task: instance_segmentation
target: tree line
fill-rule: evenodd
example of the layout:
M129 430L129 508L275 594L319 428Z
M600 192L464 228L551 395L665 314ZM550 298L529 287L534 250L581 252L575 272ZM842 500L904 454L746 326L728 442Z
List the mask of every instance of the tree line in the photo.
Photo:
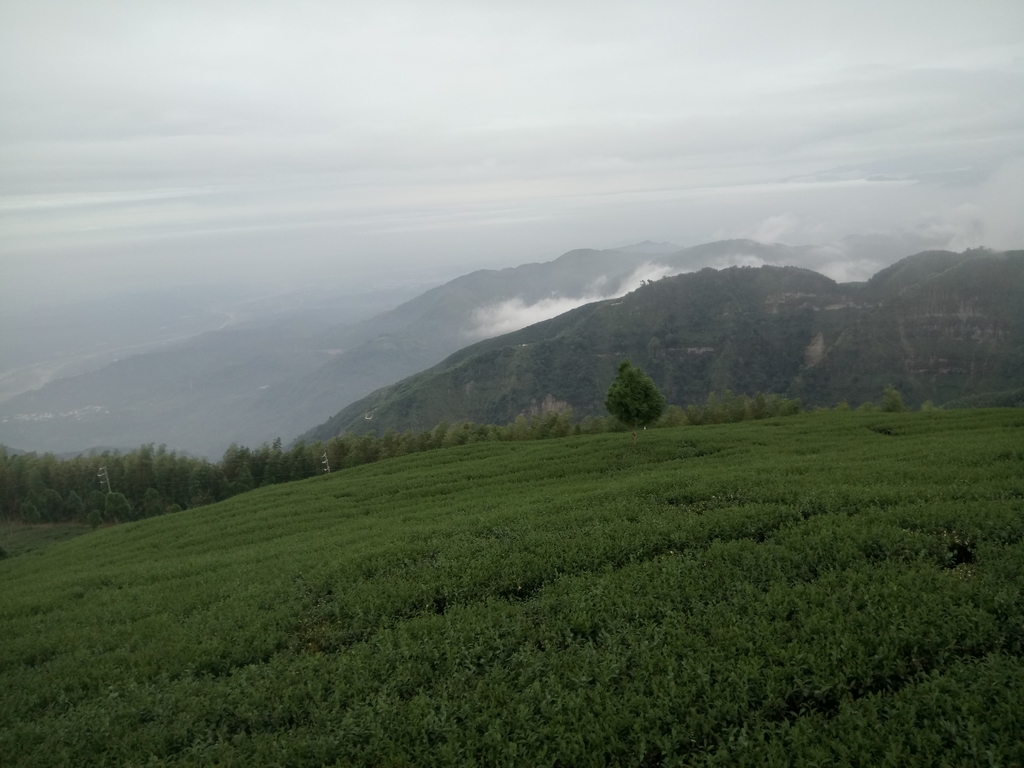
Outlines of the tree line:
M81 522L95 526L125 522L207 505L256 488L283 483L409 454L478 442L534 440L629 430L628 426L615 417L588 416L576 422L571 408L528 418L522 415L506 426L461 422L440 424L424 433L386 431L380 438L373 433L360 436L347 433L327 441L283 447L280 439L254 449L232 444L217 463L147 444L127 453L109 451L61 460L52 454L15 454L0 445L0 519L28 523ZM800 401L773 395L758 394L752 398L727 392L720 395L712 393L704 406L669 406L652 428L722 423L796 414L802 410Z

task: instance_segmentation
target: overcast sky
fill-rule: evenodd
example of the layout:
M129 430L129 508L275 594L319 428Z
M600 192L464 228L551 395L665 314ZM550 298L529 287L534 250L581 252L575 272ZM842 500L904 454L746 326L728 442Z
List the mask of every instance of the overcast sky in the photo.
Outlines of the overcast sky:
M370 284L548 259L574 247L611 247L647 239L691 245L729 236L797 244L831 242L856 233L881 236L904 247L1024 246L1024 2L951 2L534 2L143 2L0 0L0 302L9 308L147 285L242 278L289 281L346 277Z

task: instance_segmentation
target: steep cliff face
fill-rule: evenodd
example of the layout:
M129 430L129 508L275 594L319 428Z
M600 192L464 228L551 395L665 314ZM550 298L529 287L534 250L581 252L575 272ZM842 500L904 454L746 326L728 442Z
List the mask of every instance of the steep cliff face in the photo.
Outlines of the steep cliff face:
M585 306L546 322L465 348L429 370L371 394L304 437L323 439L344 431L428 429L444 419L507 423L518 416L572 407L578 416L603 413L603 399L618 362L626 356L650 374L672 404L702 403L711 391L775 392L803 398L806 404L832 405L839 400L877 400L886 384L894 383L911 406L928 399L938 403L979 392L1011 389L1024 383L1024 253L938 252L908 258L863 284L840 284L806 269L766 267L703 271L648 283L626 297ZM372 425L362 415L374 408Z
M1024 383L1024 252L999 254L967 252L954 261L948 258L936 259L940 268L925 274L920 265L912 265L919 281L911 284L897 271L898 288L882 283L865 287L879 303L844 330L814 368L803 376L801 391L812 399L843 396L853 400L876 399L881 386L893 382L913 404L928 399L940 402L981 392L1011 389Z

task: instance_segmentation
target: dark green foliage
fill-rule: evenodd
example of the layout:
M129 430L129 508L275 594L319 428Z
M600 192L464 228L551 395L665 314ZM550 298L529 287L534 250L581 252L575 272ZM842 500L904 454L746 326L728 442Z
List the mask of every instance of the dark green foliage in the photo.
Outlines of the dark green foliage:
M901 394L890 384L884 390L881 408L883 412L895 413L902 412L904 408Z
M26 501L20 505L20 512L23 520L30 523L37 523L42 522L42 519L38 509L33 503Z
M164 503L159 493L154 487L150 487L144 492L141 517L152 517L164 513Z
M943 408L948 409L973 408L1010 407L1024 408L1024 387L1011 390L980 394L967 397L954 399L943 404Z
M707 427L653 430L635 451L610 434L528 442L486 440L260 490L211 506L104 529L29 556L0 561L0 752L5 766L42 765L1018 765L1024 757L1024 457L1019 410L915 413L822 412Z
M63 523L36 525L18 522L0 522L0 538L9 558L30 553L39 553L58 543L66 541L88 533L91 529L89 525L82 523Z
M112 489L127 501L127 511L118 500L117 520L121 522L163 514L170 507L185 508L205 505L248 491L258 485L302 479L320 473L318 462L323 445L297 446L285 454L279 440L252 450L232 445L219 464L189 457L148 445L126 454L107 452L60 461L51 454L12 454L0 445L0 520L18 520L26 522L59 522L108 520L106 487L98 476L100 467L106 467ZM91 514L98 510L99 518Z
M89 491L89 499L88 506L89 510L97 510L102 513L105 507L105 494L101 491L97 489Z
M64 510L67 519L74 521L82 521L85 517L87 510L85 503L79 495L73 490L70 490L65 501Z
M39 496L40 501L39 506L42 518L45 522L53 522L60 519L64 504L59 493L51 488L46 488Z
M109 522L116 523L121 523L132 519L132 509L130 504L123 494L115 492L107 493L104 511L104 519Z
M655 423L663 414L665 407L665 399L652 380L638 367L633 367L628 360L622 360L619 365L616 377L607 392L605 399L605 407L609 413L631 429L635 445L637 429Z
M766 395L759 393L753 398L742 395L736 395L727 389L720 398L715 392L710 393L704 408L692 405L683 410L677 406L669 406L664 417L656 425L660 427L691 425L708 425L795 415L802 412L801 400L784 398L774 394Z

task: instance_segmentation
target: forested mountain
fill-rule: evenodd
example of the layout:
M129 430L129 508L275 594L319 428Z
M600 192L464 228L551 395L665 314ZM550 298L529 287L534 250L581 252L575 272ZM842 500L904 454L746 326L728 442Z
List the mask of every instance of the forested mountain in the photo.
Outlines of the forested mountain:
M603 250L580 249L568 252L554 261L498 270L479 270L451 281L351 329L339 329L326 343L344 350L319 369L295 381L290 392L293 402L315 404L325 416L377 389L432 366L471 343L521 328L589 302L620 296L638 287L641 281L709 266L753 260L772 263L800 263L815 258L815 249L731 239L666 253L658 253L658 244L642 244L621 249Z
M306 439L327 439L344 431L425 430L446 419L506 424L522 413L527 415L572 407L578 417L603 412L603 398L619 361L626 356L649 373L672 404L703 403L712 391L774 392L802 398L806 405L831 405L844 398L854 405L879 396L884 386L893 382L910 405L1020 387L1024 379L1024 252L996 253L978 250L961 253L926 252L904 259L866 282L840 284L810 270L788 267L710 269L649 282L627 296L586 305L550 320L469 346L428 370L373 393L302 436Z
M522 327L589 301L617 296L635 288L641 280L700 267L750 261L801 264L821 257L812 249L734 240L663 253L668 244L645 243L621 249L572 251L551 262L528 264L508 269L475 271L432 289L384 313L356 324L321 328L315 324L232 327L153 352L126 357L96 371L64 378L0 403L0 442L24 450L71 452L101 445L127 448L151 442L215 458L233 442L252 445L295 434L371 392L435 364L470 343Z

